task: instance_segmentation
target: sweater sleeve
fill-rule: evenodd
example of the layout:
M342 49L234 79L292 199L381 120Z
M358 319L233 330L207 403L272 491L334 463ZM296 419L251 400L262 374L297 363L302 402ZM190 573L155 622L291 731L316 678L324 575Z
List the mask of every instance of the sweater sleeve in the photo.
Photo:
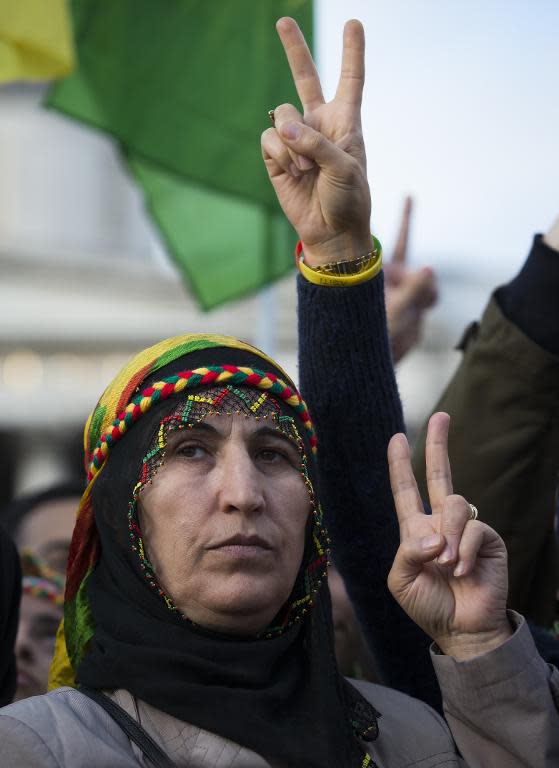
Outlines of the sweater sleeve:
M386 322L383 274L372 280L346 289L316 286L298 276L299 326L299 369L301 388L315 425L318 441L318 490L332 542L333 558L343 578L384 683L440 708L440 696L429 655L429 639L407 616L388 592L387 577L399 544L399 530L390 487L387 458L388 441L394 433L404 431L403 416L390 351Z
M541 235L536 235L530 252L519 274L511 281L497 290L496 298L506 318L523 332L526 336L548 352L559 357L559 312L557 306L557 299L559 295L559 253L545 243Z

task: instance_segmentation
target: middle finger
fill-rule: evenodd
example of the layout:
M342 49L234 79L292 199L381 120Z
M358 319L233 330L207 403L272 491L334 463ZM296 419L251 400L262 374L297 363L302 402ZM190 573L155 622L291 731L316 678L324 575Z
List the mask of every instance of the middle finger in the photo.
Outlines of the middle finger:
M430 503L433 514L440 514L446 499L453 491L451 472L448 454L448 434L450 418L446 413L439 412L434 414L429 421L426 442L426 476Z
M391 438L388 448L388 457L390 482L400 529L401 537L405 530L410 519L418 516L425 517L423 506L411 465L409 446L404 434L396 434Z
M336 95L336 99L345 103L353 109L359 110L361 104L365 75L365 38L362 24L356 20L349 20L344 27L343 40L342 67Z

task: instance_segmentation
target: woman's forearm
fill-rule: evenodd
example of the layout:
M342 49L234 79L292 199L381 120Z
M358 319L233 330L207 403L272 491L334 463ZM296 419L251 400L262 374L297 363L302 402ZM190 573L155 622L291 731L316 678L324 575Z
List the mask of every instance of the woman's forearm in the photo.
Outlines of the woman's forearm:
M332 538L333 558L344 579L368 642L374 653L384 682L432 704L438 705L438 690L428 653L429 639L403 612L389 593L386 580L399 544L398 527L390 488L386 452L390 436L404 429L402 410L395 379L386 327L382 275L370 281L350 288L326 288L312 285L298 277L300 383L317 431L318 441L319 488L327 525Z

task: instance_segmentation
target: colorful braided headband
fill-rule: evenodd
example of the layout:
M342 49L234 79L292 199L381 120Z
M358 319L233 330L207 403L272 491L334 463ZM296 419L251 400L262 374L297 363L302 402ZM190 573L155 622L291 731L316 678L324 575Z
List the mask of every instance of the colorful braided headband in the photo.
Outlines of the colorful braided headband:
M63 605L64 599L64 587L62 581L56 583L46 578L31 576L24 576L22 582L22 588L23 594L46 600L56 605Z
M92 480L104 464L110 449L126 432L130 426L134 423L156 403L184 390L217 383L224 383L249 386L262 390L266 390L292 407L299 417L307 431L312 452L316 453L317 441L307 408L297 391L291 388L282 380L273 374L264 372L254 368L223 365L204 367L184 371L155 383L145 389L131 401L112 423L109 429L101 436L92 453L88 471L88 483Z

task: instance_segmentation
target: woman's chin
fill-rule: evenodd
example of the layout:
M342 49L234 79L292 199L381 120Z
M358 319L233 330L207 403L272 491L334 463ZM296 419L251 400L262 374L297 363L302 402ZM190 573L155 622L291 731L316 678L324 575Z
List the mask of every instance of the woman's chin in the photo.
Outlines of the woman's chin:
M199 590L195 607L191 603L184 606L183 612L196 623L207 628L234 634L257 634L267 628L288 597L284 588L280 589L278 584L274 584L272 579L255 579L254 576L248 578L234 575L222 580L217 588L210 592L205 588Z

